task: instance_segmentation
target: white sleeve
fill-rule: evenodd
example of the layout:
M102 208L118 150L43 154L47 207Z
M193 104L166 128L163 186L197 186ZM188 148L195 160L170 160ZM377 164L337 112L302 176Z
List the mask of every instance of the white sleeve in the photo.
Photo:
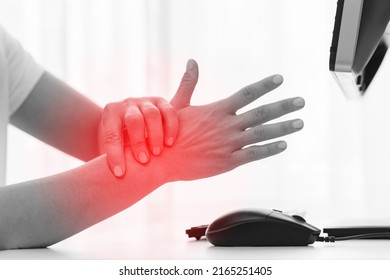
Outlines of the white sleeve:
M0 38L4 47L8 73L9 96L8 100L9 104L9 115L11 115L21 106L40 78L43 72L43 68L35 62L29 54L25 52L20 43L7 33L4 29L0 27Z

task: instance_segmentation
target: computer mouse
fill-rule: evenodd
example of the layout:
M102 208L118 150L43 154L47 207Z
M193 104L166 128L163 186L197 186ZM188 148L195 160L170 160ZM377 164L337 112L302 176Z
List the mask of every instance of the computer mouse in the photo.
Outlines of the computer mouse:
M208 226L206 232L206 237L209 242L216 246L305 246L314 243L319 235L321 230L307 223L302 217L294 215L290 216L278 210L259 209L257 210L240 210L229 213L217 219Z

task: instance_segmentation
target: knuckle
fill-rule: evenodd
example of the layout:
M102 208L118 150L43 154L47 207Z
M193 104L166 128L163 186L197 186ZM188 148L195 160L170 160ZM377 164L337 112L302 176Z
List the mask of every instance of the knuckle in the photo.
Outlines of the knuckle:
M130 145L133 150L138 150L144 146L146 144L141 140L137 140L135 141L131 141Z
M266 131L263 126L257 126L259 127L255 127L254 130L254 135L261 139L264 138L266 138L267 134Z
M153 97L154 100L156 104L169 104L169 102L165 99L161 97L157 96L158 97Z
M246 157L248 161L252 161L256 159L256 154L254 150L255 149L248 148L246 152Z
M254 99L254 95L250 87L251 86L247 86L242 89L242 95L244 98L245 99L250 101Z
M149 106L145 108L142 111L143 114L148 117L154 118L158 118L160 115L160 111L155 107Z
M123 143L122 138L121 136L114 132L107 132L105 135L104 140L105 144L114 144L118 143L121 144Z
M138 123L143 121L143 116L137 112L127 111L124 117L125 121L128 123L134 123L134 122Z
M131 104L135 104L137 103L135 98L131 97L127 98L122 102L127 105Z
M274 154L274 150L272 145L266 145L265 148L266 148L265 151L265 157L266 157L270 156Z
M158 101L157 104L157 108L160 112L164 114L168 114L170 115L176 112L172 105L167 101L165 99L161 99L161 101Z
M258 108L254 110L254 112L257 119L261 120L266 119L269 114L268 109L266 107L262 106Z
M237 161L235 157L231 154L230 153L227 159L227 164L228 166L232 166L232 167L237 165Z
M167 114L172 115L176 115L176 110L171 106L169 105L171 104L167 104L167 105L163 107L163 111Z
M230 154L226 162L226 169L227 171L232 170L237 167L241 165L246 163L246 159L245 158L241 158L232 154Z
M193 81L194 79L194 78L191 72L187 71L183 74L182 80L181 78L181 83L183 84L187 84Z
M291 111L291 107L289 102L285 101L281 103L281 107L284 112L288 112Z
M106 114L108 114L112 112L114 107L115 107L115 103L109 103L105 105L103 109L103 113Z
M164 114L164 118L163 122L165 127L170 127L168 128L177 127L179 124L178 117L175 110L173 109L168 109Z

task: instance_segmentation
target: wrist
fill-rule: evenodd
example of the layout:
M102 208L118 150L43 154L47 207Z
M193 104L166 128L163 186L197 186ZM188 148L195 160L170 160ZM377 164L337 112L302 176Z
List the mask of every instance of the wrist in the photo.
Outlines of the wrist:
M127 161L135 163L140 172L145 172L148 180L157 183L159 186L163 184L180 180L179 176L180 172L179 170L181 167L179 163L175 160L174 149L170 147L164 147L164 149L160 155L156 156L152 154L149 160L146 164L142 164L134 159L131 153L128 154L132 158Z
M159 160L156 159L161 156L152 156L149 161L145 164L138 162L134 157L132 152L129 147L125 147L125 153L126 171L122 181L126 184L126 182L131 181L133 182L134 180L145 187L153 190L166 183L169 182L167 174L165 168L165 164Z

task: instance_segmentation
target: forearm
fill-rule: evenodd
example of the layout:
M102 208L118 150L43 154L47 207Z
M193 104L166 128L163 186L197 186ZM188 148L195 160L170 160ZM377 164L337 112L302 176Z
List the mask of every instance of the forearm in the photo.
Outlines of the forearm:
M28 97L18 110L11 116L10 120L12 124L31 135L56 148L68 154L85 161L92 159L100 155L98 137L101 118L103 109L80 93L46 71L37 83Z
M117 179L110 171L104 155L97 158L73 170L49 177L1 188L0 193L0 249L46 247L71 236L125 209L141 199L164 183L165 179L162 169L152 163L147 169L135 161L127 150L127 172L124 178Z

